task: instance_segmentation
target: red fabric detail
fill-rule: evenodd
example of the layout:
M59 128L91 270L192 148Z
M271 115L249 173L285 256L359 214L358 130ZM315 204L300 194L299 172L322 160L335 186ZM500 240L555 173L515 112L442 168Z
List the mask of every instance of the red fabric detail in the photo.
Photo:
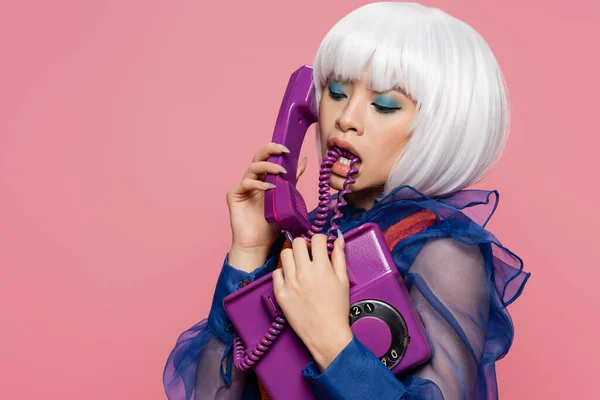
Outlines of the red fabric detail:
M433 225L436 219L436 214L428 210L423 210L401 220L387 229L383 234L387 245L390 251L394 248L396 244L410 236L411 236L422 231L429 226Z

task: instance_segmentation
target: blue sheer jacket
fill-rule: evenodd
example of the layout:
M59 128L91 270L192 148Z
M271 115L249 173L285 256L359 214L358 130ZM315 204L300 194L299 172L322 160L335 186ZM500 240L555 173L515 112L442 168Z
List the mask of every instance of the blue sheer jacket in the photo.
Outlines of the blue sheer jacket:
M451 195L433 199L408 186L402 186L377 201L370 210L344 208L340 228L343 233L365 222L376 222L383 231L404 218L424 209L436 213L435 223L424 230L402 240L393 247L392 254L399 271L407 278L407 286L428 334L433 354L430 362L405 376L395 376L355 337L322 374L312 361L304 368L303 373L317 399L498 399L498 391L494 363L506 355L512 343L514 330L507 308L521 293L530 274L523 271L523 261L499 242L496 237L485 229L498 204L497 191L463 190ZM256 377L252 371L241 372L232 367L233 328L222 304L224 298L240 288L245 280L253 281L275 270L283 240L282 236L274 244L264 265L252 273L246 273L230 266L226 257L217 283L209 316L180 335L164 369L163 382L168 399L260 399Z

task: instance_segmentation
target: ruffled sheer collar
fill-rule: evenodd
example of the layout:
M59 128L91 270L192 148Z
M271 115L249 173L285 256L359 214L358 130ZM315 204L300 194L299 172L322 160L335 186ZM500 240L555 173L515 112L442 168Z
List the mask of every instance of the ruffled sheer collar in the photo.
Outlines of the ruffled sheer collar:
M344 224L348 223L353 225L371 221L376 221L381 212L391 207L413 206L418 205L423 208L434 210L444 215L459 211L470 217L473 221L484 227L490 219L498 206L499 198L499 193L495 190L464 189L447 195L433 198L426 195L411 186L404 185L396 188L388 194L376 199L374 205L368 209L346 205L342 210L343 216L340 222ZM332 205L337 202L338 194L331 195Z

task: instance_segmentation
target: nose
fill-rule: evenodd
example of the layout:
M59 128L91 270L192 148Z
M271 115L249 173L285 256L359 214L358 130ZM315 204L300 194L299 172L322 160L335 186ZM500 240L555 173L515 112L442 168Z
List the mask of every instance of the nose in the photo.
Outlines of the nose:
M364 119L364 112L362 109L359 99L351 99L347 105L344 109L342 113L336 120L336 124L337 128L345 133L351 131L359 135L363 135Z

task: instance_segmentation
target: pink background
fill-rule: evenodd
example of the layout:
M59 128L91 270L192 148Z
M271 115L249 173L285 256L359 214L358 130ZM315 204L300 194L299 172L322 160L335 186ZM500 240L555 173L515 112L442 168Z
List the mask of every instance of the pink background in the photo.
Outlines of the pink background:
M338 19L365 1L336 0L203 2L199 1L51 1L3 2L0 6L0 301L2 316L0 339L0 397L8 399L165 399L161 379L165 360L180 333L207 315L215 282L230 241L225 192L241 177L255 150L270 139L276 115L289 74L303 64L311 64L321 38ZM596 1L426 1L464 20L481 32L496 53L508 81L513 108L512 136L500 163L478 187L501 191L500 208L489 226L505 245L522 257L533 275L523 296L511 308L517 333L511 353L497 364L501 399L584 398L597 387L598 323L591 315L600 300L597 284L600 266L591 251L600 221L596 203L598 196L598 57L592 57L600 33ZM304 147L310 166L300 186L311 206L315 206L317 166L312 135Z

